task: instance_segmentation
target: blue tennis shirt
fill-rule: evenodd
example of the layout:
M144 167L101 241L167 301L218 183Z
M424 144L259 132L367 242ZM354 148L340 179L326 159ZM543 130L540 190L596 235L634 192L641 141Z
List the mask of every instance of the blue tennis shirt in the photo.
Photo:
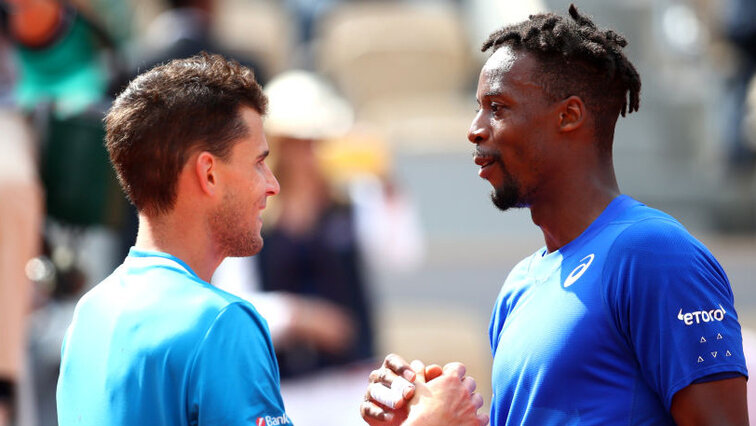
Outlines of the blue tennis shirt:
M676 392L696 381L747 375L740 328L733 304L733 295L725 273L709 251L671 217L625 196L618 196L578 238L554 252L541 249L515 266L504 283L493 312L489 333L494 358L492 376L494 393L491 414L491 425L674 425L669 409Z
M180 259L164 253L143 251L132 248L124 263L80 300L63 344L61 368L57 391L59 425L290 425L280 394L279 373L266 323L248 302L220 290L203 281Z

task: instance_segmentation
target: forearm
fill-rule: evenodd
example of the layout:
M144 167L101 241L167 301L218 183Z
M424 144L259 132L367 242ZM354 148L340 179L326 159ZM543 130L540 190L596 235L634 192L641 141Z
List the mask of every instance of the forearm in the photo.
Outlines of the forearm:
M677 424L684 426L709 425L714 424L726 426L744 426L749 424L746 394L746 377L740 377L689 385L675 394L672 402L671 413Z

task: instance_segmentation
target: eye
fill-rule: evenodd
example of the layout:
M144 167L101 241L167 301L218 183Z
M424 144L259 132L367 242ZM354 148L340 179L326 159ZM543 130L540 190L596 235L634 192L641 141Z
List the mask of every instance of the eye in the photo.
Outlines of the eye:
M266 159L264 156L263 158L259 158L255 163L255 168L260 169L264 169L266 165Z
M489 104L488 108L491 112L494 117L499 118L506 114L508 109L509 109L507 105L500 103L493 102Z

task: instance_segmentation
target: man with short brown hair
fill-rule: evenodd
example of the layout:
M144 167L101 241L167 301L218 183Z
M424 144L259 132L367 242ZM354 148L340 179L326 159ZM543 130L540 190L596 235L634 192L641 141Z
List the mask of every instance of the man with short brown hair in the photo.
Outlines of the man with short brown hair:
M280 395L278 370L266 323L250 303L208 285L212 273L225 256L250 256L261 250L261 213L268 197L279 193L278 184L265 162L269 149L261 127L267 101L251 70L218 56L203 55L162 65L136 78L118 98L107 116L107 147L120 182L139 213L139 234L124 263L80 300L64 341L57 395L59 424L122 425L149 424L274 424L290 424Z

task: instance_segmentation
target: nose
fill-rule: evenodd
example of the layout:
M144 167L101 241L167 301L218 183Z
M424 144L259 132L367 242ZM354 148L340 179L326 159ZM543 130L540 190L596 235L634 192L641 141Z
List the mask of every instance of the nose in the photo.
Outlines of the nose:
M270 169L266 166L267 171L266 182L266 196L272 196L277 195L280 191L280 185L278 181Z
M478 144L484 141L488 138L489 134L488 128L484 123L482 118L483 110L481 109L476 115L473 120L468 131L468 135L467 136L469 141L475 144Z

